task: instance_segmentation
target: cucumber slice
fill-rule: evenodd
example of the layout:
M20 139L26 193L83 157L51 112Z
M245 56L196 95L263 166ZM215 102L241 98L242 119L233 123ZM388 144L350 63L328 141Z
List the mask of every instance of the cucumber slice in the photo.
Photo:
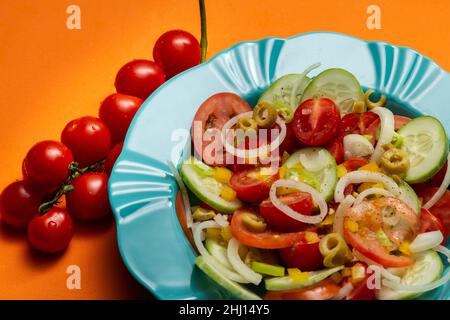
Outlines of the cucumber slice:
M448 139L444 128L440 122L435 118L430 116L421 116L404 125L398 132L404 138L402 148L408 153L410 161L410 167L406 174L405 181L409 183L418 183L423 182L429 179L437 173L445 163L449 150Z
M348 113L352 112L353 102L358 101L364 101L364 94L360 84L353 74L345 70L337 68L327 69L315 77L304 91L301 101L302 102L308 99L317 98L328 98L334 101L339 109L342 116Z
M267 290L272 291L288 290L293 289L297 289L313 285L325 279L335 273L343 269L345 266L341 266L333 268L322 270L321 271L309 272L309 277L307 281L301 282L294 282L290 276L271 278L265 280L265 286Z
M222 275L221 273L217 271L214 267L207 263L203 256L198 256L195 261L196 265L214 281L221 286L229 291L233 295L237 298L245 300L261 300L261 298L257 295L235 282L230 280Z
M320 192L327 202L332 199L334 195L334 191L337 181L337 166L334 158L326 149L320 148L304 148L292 154L283 165L287 167L286 178L306 183L310 185ZM300 163L302 168L303 169L296 169Z
M402 269L401 282L402 284L413 285L422 285L430 283L437 280L441 277L443 270L443 263L438 253L433 250L429 250L416 255L416 262L413 266ZM378 290L377 297L381 300L395 300L414 299L425 292L415 292L395 290L382 286L380 290Z
M220 191L222 187L222 184L213 178L205 174L202 174L195 164L193 157L191 159L185 160L181 166L180 174L184 182L191 191L201 200L213 208L222 213L231 214L236 210L242 206L242 203L237 199L233 201L227 201L220 197Z
M207 250L211 255L213 257L221 264L228 269L234 271L234 269L230 263L228 259L227 252L227 248L216 241L211 239L206 239L205 242L205 247Z
M415 211L417 215L420 215L421 209L421 204L420 200L415 192L412 187L410 187L408 183L402 181L399 185L400 194L398 198L403 201L407 204Z
M263 93L259 99L257 103L264 102L275 104L280 104L290 106L293 111L299 106L302 95L306 87L307 87L311 80L310 78L302 74L288 74L278 79L269 86ZM295 89L295 99L292 99L292 93Z

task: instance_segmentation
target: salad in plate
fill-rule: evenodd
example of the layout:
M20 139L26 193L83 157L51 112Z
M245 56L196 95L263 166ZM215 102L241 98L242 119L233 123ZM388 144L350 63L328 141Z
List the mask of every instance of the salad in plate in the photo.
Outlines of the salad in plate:
M364 92L356 78L346 70L336 68L325 70L312 79L308 75L315 65L300 74L288 74L274 81L263 93L253 108L237 94L225 92L212 95L197 109L192 126L193 155L181 163L178 171L170 164L181 191L183 215L179 213L180 223L198 252L196 265L213 280L240 299L292 299L296 300L355 299L412 299L446 284L450 278L450 272L444 272L444 266L450 258L450 251L443 245L450 230L450 172L448 168L449 146L446 131L438 119L430 116L420 116L413 119L395 114L386 106L386 97L369 89Z

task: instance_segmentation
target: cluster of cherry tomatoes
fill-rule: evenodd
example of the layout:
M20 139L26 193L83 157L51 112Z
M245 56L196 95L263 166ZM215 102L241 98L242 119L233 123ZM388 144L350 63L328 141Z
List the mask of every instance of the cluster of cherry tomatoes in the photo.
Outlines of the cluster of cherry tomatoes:
M47 140L36 143L28 152L22 164L23 178L8 185L3 191L0 198L1 221L13 227L27 230L29 242L38 250L50 253L59 252L68 246L74 233L73 219L80 221L94 221L102 218L111 213L107 191L108 177L119 154L128 128L136 112L147 97L165 81L177 74L200 63L201 51L198 40L190 33L180 30L173 30L165 33L157 40L153 50L154 61L144 60L134 60L124 65L116 75L115 84L117 93L111 94L100 104L99 117L86 116L70 121L62 131L60 141ZM65 196L65 206L61 200Z

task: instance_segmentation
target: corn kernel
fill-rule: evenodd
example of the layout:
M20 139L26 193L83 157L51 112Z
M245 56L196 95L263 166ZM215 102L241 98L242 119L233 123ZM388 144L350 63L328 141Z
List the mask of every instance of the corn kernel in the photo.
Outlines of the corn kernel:
M220 193L220 197L227 201L232 201L236 200L236 192L232 188L227 185L224 185Z
M328 226L333 224L334 222L334 215L328 215L321 223L320 225L323 226Z
M287 167L283 166L281 166L279 170L279 173L280 179L284 179L286 175L287 171Z
M315 232L306 231L305 234L305 239L307 242L308 243L315 243L320 241L320 240L317 233Z
M229 241L232 237L231 228L228 226L223 228L219 231L221 236L224 241ZM218 228L217 230L219 230Z
M223 167L218 167L215 169L215 173L214 178L218 181L225 184L228 184L232 176L232 172L228 169Z
M371 162L359 168L358 170L363 171L378 172L382 172L381 168L375 163L373 162Z
M304 282L308 280L309 276L308 272L302 272L297 268L289 268L287 269L289 277L291 278L293 282L298 283Z
M350 231L355 233L358 232L359 228L359 224L354 221L350 219L347 219L345 222L345 228L346 228Z
M346 173L347 175L347 169L342 165L338 165L337 168L337 174L338 178L340 178L344 176Z
M217 228L207 228L206 231L206 238L209 239L218 241L221 240L221 230Z
M410 244L409 242L405 241L404 242L403 241L399 247L399 251L406 255L411 255Z

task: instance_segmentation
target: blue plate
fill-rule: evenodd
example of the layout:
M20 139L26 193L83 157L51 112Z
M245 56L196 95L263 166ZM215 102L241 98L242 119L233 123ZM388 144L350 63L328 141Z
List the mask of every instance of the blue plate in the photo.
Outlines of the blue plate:
M274 79L289 73L300 73L313 63L321 62L321 67L313 72L312 76L327 68L338 67L352 72L365 88L372 88L390 97L390 107L397 113L412 116L427 114L438 118L450 133L450 75L432 61L413 50L380 42L368 42L344 35L332 33L310 33L287 39L269 38L258 41L240 43L220 53L207 62L175 77L163 85L146 100L131 124L122 152L114 168L109 185L109 194L117 225L119 248L126 265L135 278L160 299L228 299L233 297L194 267L195 253L186 238L178 222L175 209L175 196L178 189L166 162L172 158L178 164L189 152L190 140L184 138L199 105L212 94L226 91L236 93L252 104ZM422 297L428 299L450 299L450 285L445 286Z

